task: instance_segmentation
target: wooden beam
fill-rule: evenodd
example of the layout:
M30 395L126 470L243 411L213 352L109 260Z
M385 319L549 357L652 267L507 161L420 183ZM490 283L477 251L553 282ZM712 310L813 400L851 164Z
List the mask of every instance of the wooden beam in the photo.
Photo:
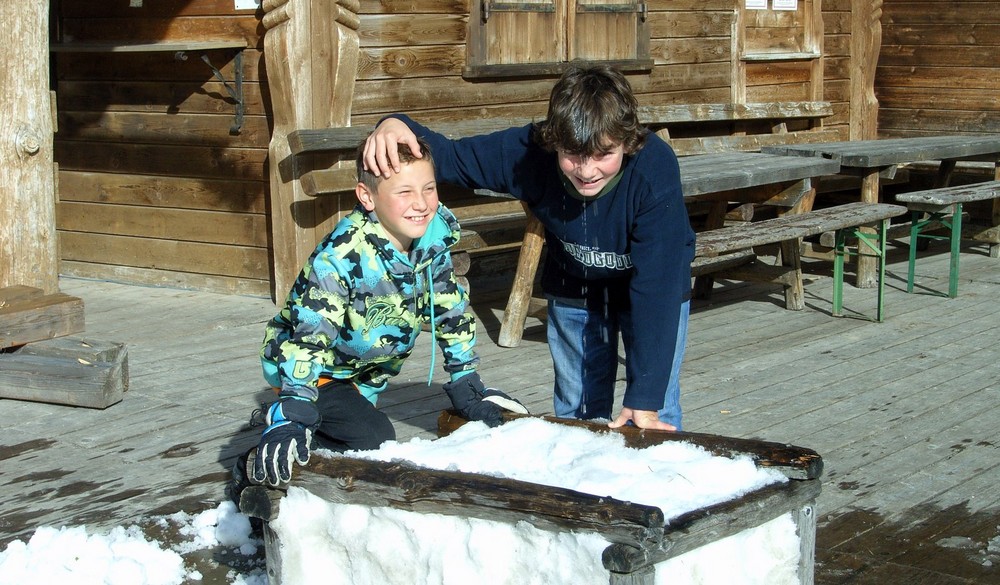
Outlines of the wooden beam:
M82 332L85 326L84 311L84 304L81 299L62 293L44 294L42 290L36 288L23 286L15 286L0 289L0 349L8 348L71 334Z
M0 398L24 400L90 408L103 409L121 401L128 386L128 363L126 345L72 336L29 344L11 352L0 352Z
M339 456L331 458L314 456L306 466L296 469L291 485L302 488L329 502L392 508L414 512L477 518L513 524L523 520L538 528L555 532L582 531L600 534L610 541L640 546L660 539L665 522L663 512L656 506L637 504L562 488L480 474L422 468L407 462L383 462ZM277 510L276 490L247 489L241 494L240 511L267 514L265 521L274 518Z

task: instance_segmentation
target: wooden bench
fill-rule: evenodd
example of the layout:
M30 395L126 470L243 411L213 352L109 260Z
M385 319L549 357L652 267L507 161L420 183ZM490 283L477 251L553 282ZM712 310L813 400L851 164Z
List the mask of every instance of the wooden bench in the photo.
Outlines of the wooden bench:
M735 252L742 253L753 247L768 244L780 244L782 266L770 267L772 282L781 283L785 290L787 308L800 309L804 307L799 240L804 237L817 235L831 230L837 234L836 239L834 267L833 316L842 316L844 261L849 252L846 245L847 235L853 235L861 243L870 248L878 259L878 294L876 320L880 322L884 319L884 287L886 232L889 219L904 214L907 210L899 205L855 202L781 217L708 231L698 235L696 246L696 263L702 258L718 257ZM879 227L876 241L859 228L877 223ZM743 280L752 280L754 276L745 272L736 275ZM727 269L722 275L733 272Z
M994 258L1000 257L1000 229L997 225L989 226L963 225L963 204L975 201L996 200L1000 197L1000 179L976 184L932 189L898 194L895 201L905 203L911 214L907 292L913 293L914 284L916 253L920 239L935 240L946 239L950 241L950 252L949 297L956 298L958 291L960 239L971 239L988 242L990 246L990 256ZM949 235L926 234L930 227L936 228L941 226L945 228ZM999 224L1000 217L993 217L993 224Z

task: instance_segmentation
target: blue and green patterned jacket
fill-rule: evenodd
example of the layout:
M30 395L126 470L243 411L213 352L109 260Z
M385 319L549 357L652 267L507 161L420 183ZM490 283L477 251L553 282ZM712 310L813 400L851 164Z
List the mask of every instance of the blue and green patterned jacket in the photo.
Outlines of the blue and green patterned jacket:
M479 362L475 352L475 319L467 309L467 292L456 282L450 249L460 238L460 227L453 213L441 204L425 235L414 241L409 256L398 251L390 243L376 217L359 206L337 224L334 230L318 245L289 292L284 308L267 324L261 355L265 379L273 386L315 400L320 377L351 381L373 404L389 379L399 373L405 359L410 355L422 323L433 323L431 330L445 357L444 367L453 380L475 370Z

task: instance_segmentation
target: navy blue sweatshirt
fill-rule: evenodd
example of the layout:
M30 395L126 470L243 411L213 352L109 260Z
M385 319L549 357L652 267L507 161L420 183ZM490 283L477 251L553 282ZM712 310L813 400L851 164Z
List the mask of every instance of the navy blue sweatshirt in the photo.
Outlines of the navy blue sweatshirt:
M652 133L640 151L624 158L620 179L612 190L598 197L584 198L564 186L556 155L533 143L531 125L453 141L400 114L393 114L431 146L439 181L507 193L526 203L545 228L547 250L541 285L546 295L576 300L595 310L632 309L633 339L627 339L625 407L641 410L658 410L663 407L675 346L681 304L690 298L691 281L690 266L694 256L695 238L684 204L676 155L664 141Z

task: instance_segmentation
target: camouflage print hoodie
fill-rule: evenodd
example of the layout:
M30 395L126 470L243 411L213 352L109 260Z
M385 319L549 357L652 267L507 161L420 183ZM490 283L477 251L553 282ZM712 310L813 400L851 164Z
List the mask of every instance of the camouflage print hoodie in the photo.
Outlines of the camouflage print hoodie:
M454 379L475 370L479 361L475 353L475 318L467 311L468 295L456 282L450 251L461 235L456 217L441 204L424 236L413 242L409 255L400 252L390 243L375 214L358 206L337 224L334 230L318 245L289 292L284 308L267 324L261 355L265 379L274 386L315 400L320 377L345 380L354 384L373 404L389 380L400 372L404 360L410 355L422 323L433 323L431 330L445 357L444 368Z

